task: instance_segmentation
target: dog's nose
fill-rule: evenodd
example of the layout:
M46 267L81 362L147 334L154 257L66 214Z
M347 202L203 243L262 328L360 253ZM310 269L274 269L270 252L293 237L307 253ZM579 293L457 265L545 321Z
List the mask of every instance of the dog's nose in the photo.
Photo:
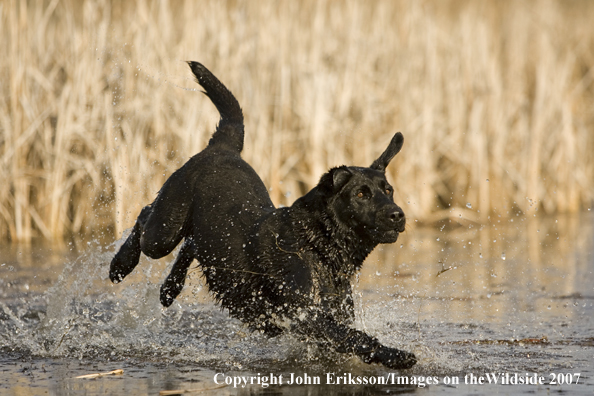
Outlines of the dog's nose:
M396 206L396 207L390 209L386 215L387 215L387 219L390 224L391 224L393 228L398 228L399 230L403 230L405 223L405 215L401 208L400 208Z

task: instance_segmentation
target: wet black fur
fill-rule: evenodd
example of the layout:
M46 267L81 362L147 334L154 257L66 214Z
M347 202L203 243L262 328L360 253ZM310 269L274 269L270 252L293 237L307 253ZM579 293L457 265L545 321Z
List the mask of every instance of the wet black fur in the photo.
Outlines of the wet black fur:
M368 168L340 166L332 169L321 177L319 184L289 207L275 209L266 188L257 174L240 156L243 146L244 128L242 111L236 99L211 72L198 62L189 62L190 68L221 115L220 122L207 147L188 161L167 180L153 203L143 208L131 233L110 264L110 279L117 284L138 265L141 252L154 259L166 256L183 240L183 244L170 273L161 287L161 303L168 307L182 290L188 269L194 258L198 261L212 295L233 316L248 324L250 328L274 336L286 331L327 344L336 351L355 354L367 363L380 363L394 369L411 367L417 362L413 354L381 345L378 340L352 327L354 316L351 281L370 252L380 243L393 243L404 229L405 219L403 211L393 201L393 191L385 176L385 168L402 147L403 135L396 133L385 152Z

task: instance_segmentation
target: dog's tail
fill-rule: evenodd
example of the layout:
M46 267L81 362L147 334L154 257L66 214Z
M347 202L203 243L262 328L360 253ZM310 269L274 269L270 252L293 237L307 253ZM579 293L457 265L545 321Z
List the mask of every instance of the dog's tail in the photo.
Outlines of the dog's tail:
M190 61L188 63L199 84L204 88L204 92L211 100L219 112L221 117L219 123L215 132L210 140L209 145L223 145L239 153L243 150L244 132L243 113L238 102L231 92L204 66L197 62Z

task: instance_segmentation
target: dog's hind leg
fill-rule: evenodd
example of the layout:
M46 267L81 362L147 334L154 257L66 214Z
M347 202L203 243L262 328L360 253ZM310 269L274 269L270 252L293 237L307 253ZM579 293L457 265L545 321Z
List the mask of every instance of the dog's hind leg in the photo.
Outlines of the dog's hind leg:
M193 204L192 198L191 177L187 175L187 170L185 166L173 173L165 183L152 205L152 210L142 227L140 242L141 252L153 259L158 259L164 257L173 251L185 236L186 232L191 226L191 208Z
M174 249L184 237L186 231L190 225L191 187L187 182L186 169L182 167L171 175L164 185L153 203L143 208L137 220L131 233L111 262L110 271L110 279L115 283L121 282L138 264L141 252L152 259L158 259L167 255Z
M186 238L174 263L170 273L165 280L160 289L160 298L161 304L165 307L169 307L181 292L183 288L188 270L189 267L194 259L195 244L191 238Z
M128 274L132 272L139 262L141 251L140 241L144 225L151 212L151 207L150 205L143 208L130 234L113 259L110 265L110 270L109 274L110 280L114 283L120 283Z

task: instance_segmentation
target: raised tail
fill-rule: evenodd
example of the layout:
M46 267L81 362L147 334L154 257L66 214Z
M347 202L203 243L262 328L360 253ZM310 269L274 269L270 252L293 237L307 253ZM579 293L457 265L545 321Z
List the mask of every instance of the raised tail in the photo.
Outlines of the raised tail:
M204 66L198 62L190 61L187 62L196 78L196 81L204 88L204 92L211 100L219 112L221 117L216 130L209 142L209 145L223 145L240 153L243 149L244 133L243 114L240 106L238 102L231 92Z

